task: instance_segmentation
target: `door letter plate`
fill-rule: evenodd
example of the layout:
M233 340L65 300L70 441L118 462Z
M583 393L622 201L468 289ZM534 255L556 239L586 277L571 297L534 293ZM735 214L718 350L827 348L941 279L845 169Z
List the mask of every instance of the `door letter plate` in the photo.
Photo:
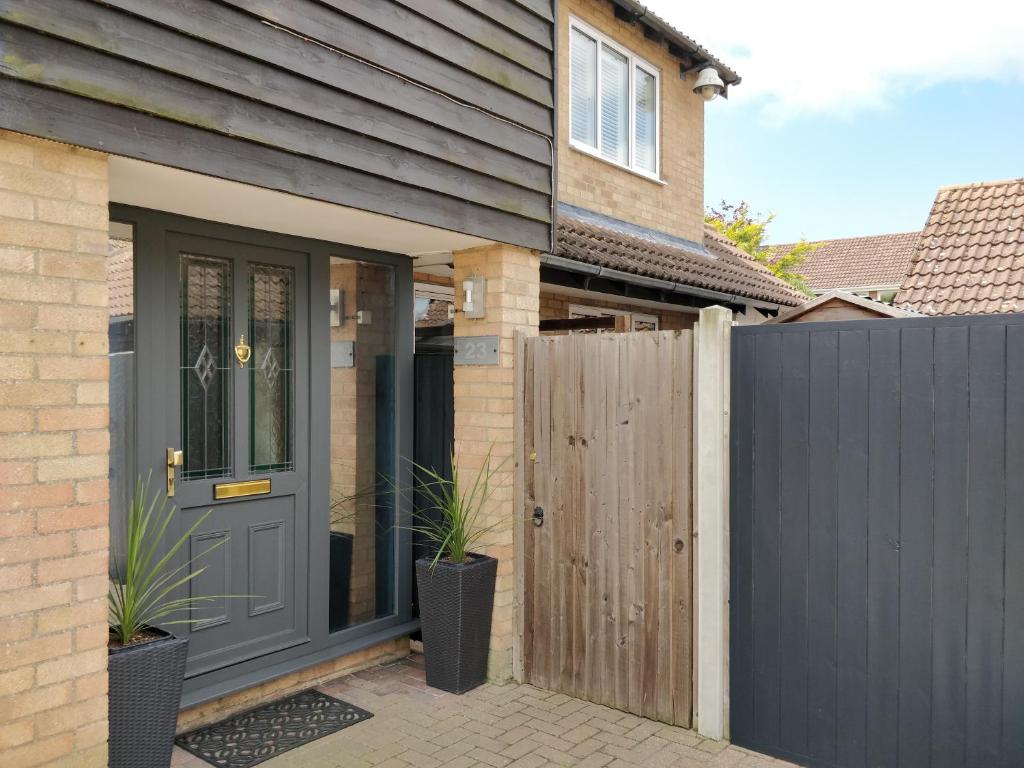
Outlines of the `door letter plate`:
M271 490L271 479L255 480L226 483L221 483L214 485L214 499L216 500L256 495L270 494Z

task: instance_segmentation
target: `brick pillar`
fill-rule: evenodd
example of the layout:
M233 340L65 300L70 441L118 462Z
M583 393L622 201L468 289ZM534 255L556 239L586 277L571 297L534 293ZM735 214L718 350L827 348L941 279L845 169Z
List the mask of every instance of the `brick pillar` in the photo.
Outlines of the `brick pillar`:
M107 155L0 131L0 638L0 763L16 767L74 764L80 768L106 767L107 714L106 679L108 531L107 299L105 265L108 236Z
M539 321L539 255L515 246L493 245L453 253L456 309L462 309L462 280L474 276L483 276L487 279L486 319L468 319L458 310L455 319L455 336L497 335L500 339L500 361L498 366L456 366L454 377L455 450L460 469L469 481L482 465L487 453L491 452L492 467L502 465L494 480L494 490L483 525L499 524L488 536L486 552L499 560L488 675L493 679L502 680L511 677L514 615L513 537L514 503L513 498L514 458L514 336L517 330L536 335Z

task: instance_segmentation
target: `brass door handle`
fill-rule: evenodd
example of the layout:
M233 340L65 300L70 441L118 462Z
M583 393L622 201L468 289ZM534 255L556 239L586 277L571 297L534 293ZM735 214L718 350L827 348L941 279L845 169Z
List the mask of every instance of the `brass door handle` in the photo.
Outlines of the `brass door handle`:
M172 498L175 494L175 468L183 465L183 451L168 447L166 450L166 464L167 468L166 489L166 495Z

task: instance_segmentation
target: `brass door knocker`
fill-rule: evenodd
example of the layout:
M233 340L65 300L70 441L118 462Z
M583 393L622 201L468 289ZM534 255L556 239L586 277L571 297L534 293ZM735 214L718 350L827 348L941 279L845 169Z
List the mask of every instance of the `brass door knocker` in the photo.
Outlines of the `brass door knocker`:
M245 334L240 334L239 343L234 348L235 354L240 368L244 368L245 364L251 359L251 348L245 341Z

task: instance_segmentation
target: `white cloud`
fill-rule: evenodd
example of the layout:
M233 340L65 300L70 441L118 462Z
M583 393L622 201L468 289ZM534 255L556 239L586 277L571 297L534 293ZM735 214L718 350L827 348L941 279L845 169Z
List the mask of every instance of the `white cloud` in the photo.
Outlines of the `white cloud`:
M650 8L740 73L744 82L730 93L730 100L761 104L770 118L783 118L808 113L845 115L889 105L906 92L949 82L974 82L982 80L1024 80L1024 2L1020 0L972 0L965 2L914 0L861 0L853 3L822 0L735 0L729 3L687 0L646 0Z

